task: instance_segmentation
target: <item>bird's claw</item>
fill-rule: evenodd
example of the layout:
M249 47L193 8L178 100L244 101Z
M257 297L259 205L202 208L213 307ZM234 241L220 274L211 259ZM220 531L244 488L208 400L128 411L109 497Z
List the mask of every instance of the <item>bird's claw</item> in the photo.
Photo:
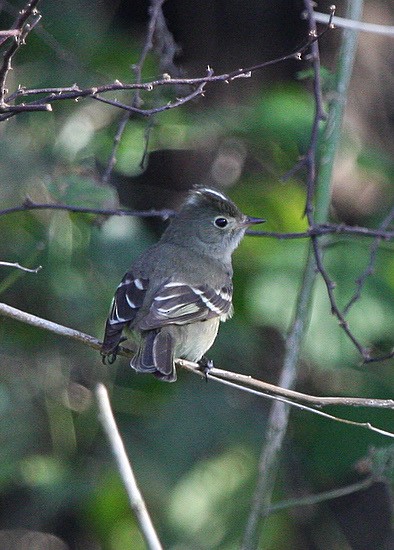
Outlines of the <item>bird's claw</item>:
M212 360L208 359L204 357L197 362L199 366L199 370L202 371L205 377L206 382L208 382L208 376L207 376L209 372L214 366L214 364Z

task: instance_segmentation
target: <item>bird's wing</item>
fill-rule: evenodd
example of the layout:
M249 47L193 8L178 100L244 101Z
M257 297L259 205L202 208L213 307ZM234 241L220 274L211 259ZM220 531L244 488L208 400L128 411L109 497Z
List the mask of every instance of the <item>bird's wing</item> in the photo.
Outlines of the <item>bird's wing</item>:
M209 319L215 317L219 317L223 320L227 319L232 313L232 286L227 286L216 290L208 285L191 285L175 281L166 281L158 288L153 297L149 312L139 321L139 328L142 330L149 330L161 327L170 324L176 324L181 325Z
M117 289L111 305L110 313L107 320L104 337L101 350L104 357L112 355L111 363L116 358L117 350L122 337L122 332L125 327L134 321L137 314L143 303L149 281L150 280L136 277L130 271L124 277Z
M112 303L108 320L110 325L121 323L131 323L134 319L143 303L148 286L149 280L144 278L134 277L130 271L124 277L122 281L119 285L115 293Z

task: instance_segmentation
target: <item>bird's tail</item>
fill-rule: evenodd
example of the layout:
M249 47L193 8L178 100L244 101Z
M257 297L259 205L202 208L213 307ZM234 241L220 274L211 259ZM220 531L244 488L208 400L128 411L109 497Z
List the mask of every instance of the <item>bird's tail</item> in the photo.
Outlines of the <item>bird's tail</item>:
M175 381L177 377L174 362L174 339L165 329L149 330L143 333L141 344L138 351L129 364L138 372L145 373L151 373L161 380L171 382Z

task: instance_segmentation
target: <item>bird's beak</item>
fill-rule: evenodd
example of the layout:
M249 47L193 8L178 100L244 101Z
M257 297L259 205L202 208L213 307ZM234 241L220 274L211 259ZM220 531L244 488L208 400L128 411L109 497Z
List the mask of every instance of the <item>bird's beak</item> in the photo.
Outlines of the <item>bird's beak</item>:
M243 224L243 225L247 226L263 223L267 222L266 221L266 220L261 218L251 217L247 216Z

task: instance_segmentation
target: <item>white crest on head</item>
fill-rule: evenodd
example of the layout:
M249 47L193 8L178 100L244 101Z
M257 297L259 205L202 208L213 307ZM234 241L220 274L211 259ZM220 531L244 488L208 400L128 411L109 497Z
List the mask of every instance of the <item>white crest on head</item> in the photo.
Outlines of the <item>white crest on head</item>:
M221 199L222 200L228 201L228 199L224 194L219 191L215 189L209 188L200 188L202 189L197 189L197 191L195 192L202 194L210 194L215 196Z
M203 187L195 189L194 189L187 202L190 204L194 204L198 199L198 195L211 195L217 198L226 202L230 201L229 200L228 197L219 191L215 189L206 187L207 188Z

